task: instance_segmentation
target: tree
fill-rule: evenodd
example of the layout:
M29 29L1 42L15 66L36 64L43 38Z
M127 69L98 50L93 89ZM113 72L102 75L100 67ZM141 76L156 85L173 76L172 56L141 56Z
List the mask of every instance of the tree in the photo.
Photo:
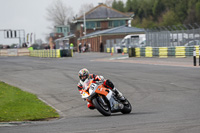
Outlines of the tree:
M152 10L153 15L155 20L157 20L157 19L165 9L164 4L163 5L162 1L158 0L156 0L154 3Z
M121 0L115 1L117 0L114 0L112 4L112 8L113 8L119 11L124 12L125 11L124 4Z
M125 10L126 8L126 12L133 12L132 1L133 0L127 0Z
M200 1L198 2L197 2L196 6L195 10L196 8L196 17L198 20L199 22L200 20Z
M37 39L35 42L36 44L41 45L43 43L42 39Z
M148 18L147 20L147 18L143 18L142 22L142 26L140 27L145 28L151 28L156 26L155 22L154 22L152 17Z
M125 8L123 5L121 0L114 0L112 4L112 7L117 10L122 11L121 7L124 7L125 10L125 11L130 12L134 12L135 16L132 24L135 26L143 27L151 27L156 24L162 26L181 24L189 24L196 23L200 22L200 0L127 0L125 4Z
M112 7L113 0L106 0L105 3L108 7Z
M53 5L49 6L46 10L47 10L47 20L51 21L52 23L53 21L53 26L58 25L67 25L69 21L70 23L71 19L72 21L73 11L71 7L67 7L66 4L65 4L60 0L58 0L54 2Z
M180 22L183 22L186 18L188 14L187 12L188 6L187 7L188 0L182 0L182 1L176 4L176 6L175 10L174 10L176 15Z
M79 12L77 16L82 16L84 12L86 13L92 9L93 7L94 9L94 5L92 4L82 4L81 6L81 10L80 8Z
M174 11L170 10L166 12L163 16L163 22L161 22L161 26L177 25L180 23L179 20L178 20L176 15Z
M124 7L124 3L120 0L118 2L118 10L122 12L124 12L125 11Z
M189 24L194 23L197 21L196 14L199 14L195 11L197 11L195 5L198 6L198 2L197 4L198 0L190 0L188 1L188 5L187 14L188 14L184 22L185 24Z
M112 8L116 9L117 11L117 2L118 1L114 0L112 4Z

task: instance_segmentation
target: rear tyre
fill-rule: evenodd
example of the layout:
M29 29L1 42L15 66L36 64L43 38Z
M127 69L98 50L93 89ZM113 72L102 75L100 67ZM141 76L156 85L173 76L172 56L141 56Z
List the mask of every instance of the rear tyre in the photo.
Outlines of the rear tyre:
M129 101L126 99L125 103L126 102L129 104L123 104L124 106L124 108L120 111L124 114L128 114L132 111L132 107Z
M98 96L92 100L92 102L96 108L102 115L106 116L110 116L111 115L111 111L108 103L106 101L108 100L105 101L104 99L107 97L103 96Z

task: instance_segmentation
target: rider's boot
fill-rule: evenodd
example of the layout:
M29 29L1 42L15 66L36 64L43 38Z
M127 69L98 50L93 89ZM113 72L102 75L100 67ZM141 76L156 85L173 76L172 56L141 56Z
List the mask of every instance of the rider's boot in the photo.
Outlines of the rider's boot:
M115 94L115 95L119 101L120 100L122 102L124 102L126 99L118 89L114 87L113 90Z

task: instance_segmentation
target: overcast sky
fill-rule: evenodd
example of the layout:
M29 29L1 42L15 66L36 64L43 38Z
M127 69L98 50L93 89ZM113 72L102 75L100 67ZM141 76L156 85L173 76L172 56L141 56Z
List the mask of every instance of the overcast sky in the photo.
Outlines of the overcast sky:
M50 29L47 27L52 26L51 23L46 20L47 13L46 9L56 0L0 0L0 30L4 29L13 29L11 30L23 29L25 30L25 34L30 33L35 33L36 37L36 39L40 39L45 40L45 36L50 33ZM83 4L88 4L92 3L95 7L96 6L100 3L105 2L105 0L62 0L66 5L71 7L72 8L74 13L78 13L78 12ZM5 39L4 36L4 32L0 31L0 44L6 44L19 43L19 39ZM122 0L125 1L127 0Z

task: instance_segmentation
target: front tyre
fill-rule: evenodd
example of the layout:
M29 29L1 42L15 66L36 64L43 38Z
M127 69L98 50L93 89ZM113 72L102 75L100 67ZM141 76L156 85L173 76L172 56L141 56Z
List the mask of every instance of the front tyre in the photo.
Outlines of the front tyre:
M124 108L120 111L124 114L128 114L132 111L132 107L129 101L128 102L127 98L125 102L128 104L123 104L124 106Z
M92 102L96 108L102 115L106 116L110 116L111 115L111 111L109 107L109 105L104 99L107 97L103 96L99 96L95 97L92 101Z

